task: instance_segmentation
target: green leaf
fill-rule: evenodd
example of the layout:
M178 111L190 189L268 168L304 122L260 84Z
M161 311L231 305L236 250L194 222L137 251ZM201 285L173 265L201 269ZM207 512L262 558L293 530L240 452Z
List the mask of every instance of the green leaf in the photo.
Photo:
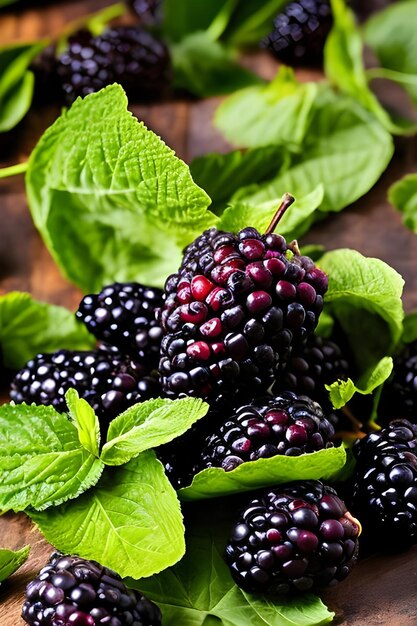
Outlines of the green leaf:
M32 298L29 294L21 292L12 292L0 297L0 341L5 365L12 369L21 369L26 362L40 352L53 352L59 349L83 350L93 348L96 342L95 338L89 334L84 325L78 322L73 313L62 307L40 302Z
M0 132L4 132L13 128L26 114L31 104L33 95L34 85L34 74L27 69L34 57L38 55L48 42L44 41L31 44L17 44L0 49Z
M317 597L310 594L306 594L290 599L275 599L246 594L235 585L222 556L232 519L222 520L224 528L217 529L219 516L224 515L224 505L213 507L210 502L210 510L204 509L200 515L204 521L187 520L187 553L180 563L156 576L138 581L127 580L129 587L137 588L161 608L164 626L206 626L213 624L228 626L316 626L330 622L334 616Z
M29 555L30 550L30 546L26 546L21 549L22 550L14 551L6 549L0 549L0 583L4 581L11 575L20 568L27 559Z
M184 433L198 420L205 416L209 408L208 404L197 398L188 397L183 399L172 400L160 398L146 401L135 405L114 419L110 424L107 437L107 442L102 449L101 460L108 465L122 465L145 450L165 444Z
M390 135L369 112L351 98L337 94L327 87L322 86L310 113L310 122L307 129L301 153L293 156L290 167L270 182L256 186L257 190L249 188L246 198L244 188L239 195L240 200L254 205L278 198L286 189L296 196L303 197L315 190L320 183L324 186L324 197L319 212L339 211L365 194L374 185L386 168L393 154L393 142Z
M82 446L94 456L99 458L100 432L100 427L98 418L93 409L86 400L80 399L77 391L71 388L66 392L65 397L70 416L77 429L79 440Z
M280 203L280 199L276 198L257 205L247 204L243 202L232 203L225 211L221 217L218 227L223 230L236 232L248 225L255 227L260 232L265 232L274 214ZM315 189L305 196L298 198L290 208L284 215L279 224L279 233L291 240L299 237L306 232L313 222L313 215L317 208L321 205L324 195L324 191L323 187L320 183Z
M403 214L403 222L409 229L416 233L417 233L417 174L409 174L391 186L388 193L388 197L391 204Z
M197 500L228 495L280 484L293 480L314 479L330 480L335 473L341 470L346 460L345 448L341 447L329 448L315 452L294 457L290 456L280 455L265 459L260 459L243 463L233 470L227 472L221 468L208 468L195 475L191 485L179 490L179 495L182 500Z
M240 0L237 5L222 36L230 45L241 46L253 46L258 47L261 39L273 30L273 20L283 7L287 4L287 0L267 0L263 1L257 0Z
M185 550L183 522L179 503L175 492L164 473L163 467L152 451L146 451L136 459L121 467L104 473L97 486L80 497L61 506L45 512L31 512L30 516L49 542L64 553L77 554L84 558L96 560L124 576L130 576L137 579L158 572L175 563L183 556Z
M329 275L329 288L325 297L326 311L336 318L347 337L361 372L374 368L382 358L392 353L402 334L403 310L401 296L404 283L402 278L395 270L379 259L365 257L355 250L342 249L328 252L320 259L319 266Z
M225 48L220 42L213 40L207 31L199 31L189 35L180 42L170 46L174 72L174 87L179 90L184 90L198 97L208 97L230 93L236 90L255 84L263 83L262 79L255 74L237 64L233 52Z
M391 357L385 357L378 362L376 366L363 374L358 383L356 384L349 378L345 381L336 381L330 385L326 385L326 388L329 392L329 397L335 409L339 409L346 405L356 393L363 395L367 395L372 393L384 383L390 377L393 367L393 361Z
M195 32L207 30L221 11L224 5L224 0L210 0L210 3L205 0L164 0L164 12L163 31L170 40L176 42L183 40L188 35Z
M219 106L215 114L214 123L230 143L243 147L259 147L273 144L281 146L286 150L299 150L305 136L312 106L317 93L317 85L313 83L298 84L292 69L282 66L275 79L266 85L249 87L230 96Z
M41 510L76 497L97 483L104 467L103 463L88 452L79 442L77 430L65 415L59 413L51 407L21 404L17 405L7 404L0 407L0 511L22 511L30 507Z
M191 174L195 182L206 191L211 198L214 205L221 205L226 203L241 187L265 181L277 175L281 169L288 164L288 156L283 148L279 146L266 146L245 151L237 150L225 154L211 153L195 159L191 162L190 167Z
M417 340L417 310L405 316L403 324L403 330L402 341L406 343L411 343Z
M26 177L28 199L34 221L53 257L65 275L87 292L97 291L105 284L115 281L125 282L135 280L148 284L162 284L168 274L176 270L180 263L182 248L205 228L215 224L217 218L206 209L211 200L192 180L188 167L154 134L128 112L126 95L119 85L113 85L79 100L46 131L31 156Z

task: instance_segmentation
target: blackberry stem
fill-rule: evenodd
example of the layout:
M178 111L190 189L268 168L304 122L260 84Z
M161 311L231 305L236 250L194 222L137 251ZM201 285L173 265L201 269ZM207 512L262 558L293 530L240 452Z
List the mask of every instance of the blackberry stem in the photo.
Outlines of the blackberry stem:
M288 208L294 203L295 199L291 194L285 193L282 198L281 203L276 212L272 220L265 233L266 234L270 234L274 232L279 222L282 218Z

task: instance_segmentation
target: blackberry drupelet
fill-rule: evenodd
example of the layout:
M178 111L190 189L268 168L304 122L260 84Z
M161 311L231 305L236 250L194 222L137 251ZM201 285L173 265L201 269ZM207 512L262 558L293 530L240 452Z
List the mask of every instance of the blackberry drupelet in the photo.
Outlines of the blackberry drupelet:
M270 49L279 60L289 65L297 65L301 64L314 66L322 64L324 44L333 24L333 19L330 0L300 0L289 3L274 20L274 29L262 42L263 47Z
M87 295L81 301L76 317L84 323L89 331L99 340L118 349L122 353L145 362L146 366L149 371L158 367L162 330L156 320L156 311L163 303L163 294L162 290L145 286L137 283L117 283L104 287L100 293Z
M138 592L127 588L118 574L94 561L90 561L74 556L65 556L59 553L54 553L47 564L27 587L25 600L22 611L22 618L31 626L150 626L161 626L161 614L158 607Z
M281 455L296 456L334 446L330 441L334 433L333 426L324 416L320 406L305 396L298 396L291 392L285 392L272 398L264 398L237 409L221 426L218 431L207 438L205 444L197 471L210 467L220 467L227 471L231 471L244 462Z
M402 352L394 360L393 374L391 378L384 386L378 409L378 417L386 424L390 419L401 418L408 418L412 423L417 423L417 341L406 346Z
M385 551L405 549L417 542L417 426L405 420L394 420L386 429L370 434L356 443L353 449L357 461L352 490L352 511L362 517L364 524L364 538L370 546Z
M282 389L290 390L300 394L304 394L318 402L327 409L329 405L328 393L325 388L325 384L330 384L340 379L346 380L351 371L351 367L345 358L340 347L334 341L313 335L308 338L306 346L299 352L293 352L291 356L279 383Z
M333 489L316 480L290 483L266 492L250 501L233 527L226 551L226 559L236 584L246 591L280 595L296 592L316 591L339 582L347 576L357 560L360 525L348 512L346 506Z
M39 354L27 364L17 375L12 383L10 395L12 400L18 403L22 402L51 405L59 412L65 412L67 408L64 395L71 386L94 408L103 426L110 420L133 404L161 395L158 379L147 374L142 364L120 355L102 350L76 352L67 350L60 350L51 354Z
M168 50L164 43L146 30L132 26L118 26L109 29L99 36L93 37L89 31L83 30L70 37L67 50L57 60L57 72L64 97L69 105L79 96L83 97L114 82L121 83L129 98L141 100L158 97L165 91L170 79L170 60Z
M165 287L166 300L159 316L164 335L161 345L161 359L159 368L165 393L174 397L184 393L210 399L226 392L238 393L249 385L253 396L266 391L287 361L292 347L301 348L315 328L323 306L323 296L327 289L327 276L315 266L311 259L300 255L296 243L287 244L284 237L272 233L279 219L293 199L287 194L267 233L263 235L253 228L245 228L236 235L211 229L207 231L185 250L183 263L178 272L168 278Z

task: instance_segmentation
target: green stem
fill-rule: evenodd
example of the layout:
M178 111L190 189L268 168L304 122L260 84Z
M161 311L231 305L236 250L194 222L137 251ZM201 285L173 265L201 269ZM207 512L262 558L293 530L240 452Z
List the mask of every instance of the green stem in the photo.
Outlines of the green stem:
M224 6L214 19L206 31L213 40L218 40L224 32L228 25L236 7L239 0L227 0Z
M25 173L27 171L28 167L28 162L24 162L8 167L4 168L0 168L0 179L9 177Z

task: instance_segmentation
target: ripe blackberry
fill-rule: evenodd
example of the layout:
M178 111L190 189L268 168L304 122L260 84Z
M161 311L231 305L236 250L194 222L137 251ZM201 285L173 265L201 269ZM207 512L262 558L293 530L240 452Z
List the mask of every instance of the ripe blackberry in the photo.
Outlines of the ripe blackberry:
M384 386L378 409L378 416L384 423L388 423L390 419L399 418L408 418L412 423L417 423L417 341L406 346L402 352L395 358L394 363L393 374L391 378Z
M266 234L262 235L253 228L245 228L236 235L211 229L202 235L185 250L183 263L178 272L168 278L165 286L166 300L161 310L160 321L165 333L161 345L161 359L159 368L165 393L172 396L186 393L210 399L226 392L236 393L250 384L252 394L262 393L270 386L286 361L293 347L301 348L316 326L323 306L323 296L327 289L327 276L315 266L311 259L300 255L295 241L288 245L283 237L272 232L280 218L293 199L287 195Z
M81 302L76 317L84 323L92 334L99 340L118 349L122 353L144 361L148 370L156 369L158 365L162 330L156 320L156 309L163 304L163 293L161 289L147 287L137 283L117 283L104 287L99 294L86 295Z
M417 542L417 426L405 420L394 420L386 429L370 434L356 443L353 449L357 461L352 490L352 510L363 517L364 524L364 535L369 544L385 551L404 549Z
M60 350L51 354L39 354L27 364L17 375L12 383L10 396L17 404L22 402L51 405L59 412L65 412L67 408L64 395L71 386L93 407L103 425L130 406L141 401L161 395L158 380L146 374L143 365L120 355L101 350L79 352L66 350Z
M308 339L305 347L301 351L292 353L279 384L282 388L306 395L318 402L327 409L329 405L328 393L325 388L325 384L330 384L340 379L346 380L349 375L351 367L345 358L340 347L332 341L312 334Z
M129 98L142 100L160 96L170 79L170 62L168 50L164 43L156 38L149 32L141 28L130 26L119 26L106 30L101 36L93 37L89 31L83 30L69 38L68 48L57 60L57 72L65 99L70 104L79 96L85 96L115 82L121 83Z
M153 25L159 21L159 16L161 5L161 0L128 0L129 5L137 16L138 16L140 24L149 25L147 26Z
M118 574L94 561L87 560L74 556L65 556L59 553L54 553L47 564L27 587L25 600L22 610L22 618L31 626L123 626L127 625L138 626L161 626L161 614L158 607L137 591L128 589Z
M290 483L269 491L249 501L232 530L230 539L226 549L226 559L236 584L249 593L257 592L279 595L291 593L318 590L341 581L347 576L357 560L359 524L348 512L346 506L333 489L316 480Z
M289 3L284 9L274 20L274 29L262 42L263 47L270 49L280 61L289 65L322 65L324 44L333 24L333 19L330 0L299 0Z
M244 462L281 455L296 456L334 446L329 440L334 434L333 426L324 416L320 406L305 396L298 396L291 392L285 392L272 398L264 398L237 409L221 426L217 431L206 439L199 466L197 471L210 467L220 467L227 471L231 471Z

